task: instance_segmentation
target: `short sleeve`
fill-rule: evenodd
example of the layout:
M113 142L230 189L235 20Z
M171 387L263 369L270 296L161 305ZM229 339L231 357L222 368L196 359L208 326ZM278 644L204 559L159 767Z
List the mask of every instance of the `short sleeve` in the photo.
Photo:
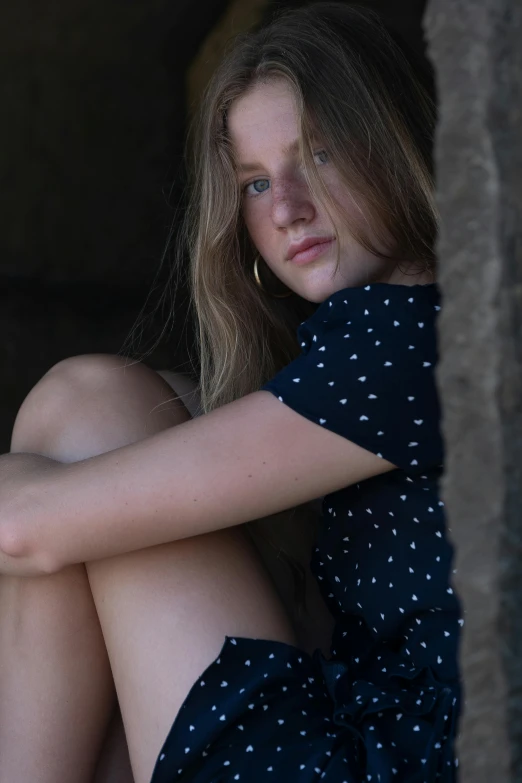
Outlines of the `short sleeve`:
M299 327L300 355L262 388L311 421L344 437L410 473L419 473L442 464L443 449L440 431L440 412L434 372L437 360L436 319L440 306L436 285L418 286L377 284L339 291L320 305L314 315Z

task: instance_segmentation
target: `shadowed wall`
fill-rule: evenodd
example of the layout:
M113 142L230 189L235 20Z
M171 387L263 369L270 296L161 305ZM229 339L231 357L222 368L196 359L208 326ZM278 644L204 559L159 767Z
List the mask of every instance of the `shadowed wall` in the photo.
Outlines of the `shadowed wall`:
M72 0L20 0L0 8L0 94L2 105L0 136L0 358L2 381L0 389L0 450L7 451L14 415L29 389L53 363L69 355L87 352L119 351L139 312L158 269L175 210L182 207L183 179L182 158L188 108L196 100L228 38L266 17L276 7L293 4L260 0ZM180 329L186 322L186 291L179 290L176 299L176 329L165 336L149 359L154 367L187 367L190 331ZM380 3L414 46L421 47L420 19L424 3L419 0L398 0ZM159 313L136 348L146 347L161 331L165 315ZM150 302L151 310L168 275L167 259Z

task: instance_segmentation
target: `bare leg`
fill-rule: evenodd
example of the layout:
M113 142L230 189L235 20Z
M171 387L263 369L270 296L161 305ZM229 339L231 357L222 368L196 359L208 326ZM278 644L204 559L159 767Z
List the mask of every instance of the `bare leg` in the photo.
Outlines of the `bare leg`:
M250 523L248 528L257 551L270 575L295 629L300 647L310 653L319 647L326 655L329 651L334 625L334 620L322 598L318 584L310 569L310 558L320 520L320 503L315 502L290 511L284 512ZM190 378L170 371L160 371L160 375L168 382L193 417L201 414L200 399L196 385ZM295 578L284 559L279 555L282 549L299 567L304 578L304 591L306 598L306 609L296 603Z
M119 706L114 713L104 743L101 755L99 759L93 783L133 783L133 778L128 751L127 742L125 735Z
M0 578L0 783L27 781L34 783L90 783L114 704L113 682L104 642L84 566L75 566L53 576L34 579ZM15 426L12 450L41 453L63 461L74 461L129 443L185 419L189 416L180 404L171 404L158 409L158 404L172 396L170 389L151 371L139 365L125 370L121 360L111 357L82 357L57 365L35 388L22 407ZM75 426L69 432L67 424L72 416Z
M296 637L275 591L254 549L241 529L236 528L193 538L87 565L88 572L110 658L124 722L136 783L145 783L150 779L156 758L177 713L193 683L218 654L227 635L271 639L296 644Z
M171 723L192 682L217 653L226 634L253 636L292 641L296 639L277 597L252 548L240 530L236 529L90 565L89 576L116 678L137 779L145 782L150 776L152 764ZM0 783L27 778L36 783L90 780L111 710L111 681L97 619L91 614L80 624L98 640L96 649L75 642L77 605L69 599L69 579L75 571L78 589L92 613L92 602L82 566L63 573L60 588L38 603L39 580L12 580L27 589L17 607L9 590L3 591L2 617L10 616L0 643L0 686L3 698L0 710ZM136 440L189 418L184 406L172 402L174 395L157 374L140 365L124 369L121 361L112 357L80 357L60 364L37 386L20 413L13 440L13 449L38 452L71 462ZM114 722L113 740L101 763L95 782L125 783L130 778L122 751L122 736ZM71 655L78 662L72 678L67 675ZM41 666L41 651L47 645L47 668ZM33 674L33 687L24 689L28 671ZM74 679L75 687L70 693L66 685ZM34 709L39 702L47 709ZM30 651L25 660L20 651ZM14 728L23 724L23 734ZM17 703L14 713L8 705ZM92 663L99 660L100 671Z
M0 593L0 692L0 782L7 783L24 780L36 783L53 783L57 781L85 783L91 779L114 699L111 673L94 605L88 587L84 566L65 570L53 577L22 580L3 578Z
M192 683L218 653L226 635L251 636L295 643L295 635L273 586L243 530L236 528L89 564L87 572L117 688L136 783L148 782L156 757L173 720ZM190 416L179 404L161 405L172 393L163 379L146 368L137 366L122 373L121 364L112 369L111 360L101 357L84 357L53 370L33 396L33 409L26 407L24 430L29 434L42 419L46 425L37 445L34 439L22 447L70 461L128 443ZM96 757L94 742L85 743L85 720L91 721L92 731L107 723L110 688L90 677L92 655L82 656L80 647L75 651L79 664L74 679L83 683L83 690L68 693L62 676L55 678L51 714L32 718L36 687L40 703L50 702L45 679L37 679L24 698L24 713L17 716L29 726L23 737L15 733L6 711L5 723L15 749L11 757L11 779L80 781L79 774L64 776L63 736L70 740L68 770L82 761L90 774L89 758ZM14 633L5 670L14 667L14 651L31 648L30 665L20 669L38 671L42 641L30 628L28 634ZM51 619L56 627L76 629L71 620L75 607L67 603L67 584L60 585L61 612L53 616L54 606L45 605L42 637ZM64 634L68 644L52 647L52 670L61 673L75 643L72 632ZM22 769L21 747L32 749L34 739L39 750ZM28 598L20 609L24 618L38 615ZM37 744L43 716L50 725L44 743ZM55 646L56 629L45 642ZM47 778L37 777L40 766L45 766ZM12 688L9 701L16 702L17 692ZM100 634L93 621L90 631ZM18 678L18 688L23 688L22 676ZM71 731L70 724L75 722L77 731ZM87 707L89 714L80 720Z

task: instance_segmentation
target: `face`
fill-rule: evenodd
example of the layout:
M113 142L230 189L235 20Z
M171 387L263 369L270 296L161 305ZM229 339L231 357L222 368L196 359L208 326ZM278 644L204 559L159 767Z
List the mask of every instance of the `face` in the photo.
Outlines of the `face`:
M395 270L391 266L391 262L377 257L358 244L349 234L340 218L336 224L339 235L339 248L335 237L334 226L323 207L312 199L298 154L299 129L296 108L291 88L283 79L257 84L233 104L228 115L228 128L237 157L240 182L243 195L243 215L250 236L261 256L276 276L297 294L311 302L321 302L337 291L378 281L390 282ZM344 213L363 222L364 218L318 140L314 158L323 182Z

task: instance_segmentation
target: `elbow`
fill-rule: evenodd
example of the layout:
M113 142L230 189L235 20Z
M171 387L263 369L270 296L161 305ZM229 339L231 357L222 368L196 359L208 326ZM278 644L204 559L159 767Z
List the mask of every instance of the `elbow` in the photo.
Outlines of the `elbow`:
M21 558L26 556L28 549L27 542L25 542L20 530L15 526L4 521L0 527L0 550L2 554L11 558L16 559Z
M52 553L42 551L34 554L35 555L28 559L28 569L32 570L32 575L39 576L46 576L53 575L62 570L63 566Z
M0 527L0 554L5 565L3 569L0 565L0 570L13 575L26 576L38 576L51 575L60 571L62 567L52 553L28 541L20 530L3 523Z

